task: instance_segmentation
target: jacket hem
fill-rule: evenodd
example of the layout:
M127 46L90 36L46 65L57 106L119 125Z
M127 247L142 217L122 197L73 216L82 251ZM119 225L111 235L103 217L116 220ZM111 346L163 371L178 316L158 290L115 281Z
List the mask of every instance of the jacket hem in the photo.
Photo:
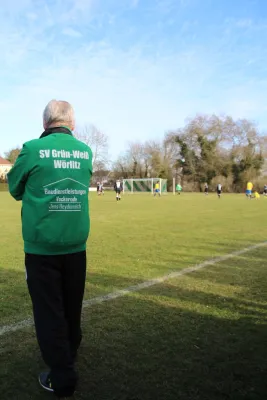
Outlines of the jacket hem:
M86 241L85 243L81 243L74 245L54 246L48 245L50 244L38 243L33 243L25 241L24 242L24 249L25 253L39 255L60 255L71 254L81 252L86 250Z

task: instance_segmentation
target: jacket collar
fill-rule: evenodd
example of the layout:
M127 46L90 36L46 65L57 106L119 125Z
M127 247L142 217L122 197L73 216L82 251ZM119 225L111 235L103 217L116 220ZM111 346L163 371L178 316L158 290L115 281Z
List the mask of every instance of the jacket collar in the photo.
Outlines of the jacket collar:
M61 133L71 135L72 137L72 133L70 129L66 127L62 126L58 126L60 127L55 127L49 128L44 131L40 137L41 138L43 138L51 134L57 133Z

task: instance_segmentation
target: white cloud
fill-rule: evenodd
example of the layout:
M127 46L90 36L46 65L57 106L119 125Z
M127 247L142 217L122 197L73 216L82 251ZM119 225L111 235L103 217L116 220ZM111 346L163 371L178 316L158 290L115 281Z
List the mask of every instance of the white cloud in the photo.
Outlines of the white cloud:
M139 2L139 0L131 0L131 6L132 8L136 8L138 6Z
M92 12L93 8L96 3L96 0L71 0L69 4L69 8L68 6L61 15L61 20L64 22L70 21L73 23L77 22L82 23L82 22L87 20L87 23L92 16Z
M71 28L67 28L63 29L62 33L67 36L71 37L76 38L82 37L82 35L78 30Z
M28 19L33 21L37 19L38 18L37 14L33 12L30 12L26 14L26 16Z
M39 133L37 128L41 123L41 113L46 103L52 98L61 98L71 101L75 107L79 124L93 122L110 135L113 149L120 144L120 148L129 140L135 138L143 139L144 133L148 136L162 135L165 129L177 126L191 110L192 102L188 101L188 91L192 90L192 83L197 87L197 80L193 75L187 84L183 73L188 70L193 56L185 54L178 55L171 58L162 58L156 63L152 60L140 58L137 47L124 52L117 50L103 43L95 43L77 50L66 60L64 56L61 63L49 67L45 66L39 69L37 74L26 84L17 88L12 99L9 103L9 113L13 109L19 109L22 116L19 119L19 126L27 126L29 119L35 131L28 130L29 139ZM184 67L179 71L179 67L182 63ZM27 93L27 102L23 101ZM177 85L172 86L175 80ZM179 104L182 96L183 102Z
M252 26L253 22L251 19L240 19L236 21L236 26L242 28L247 28Z

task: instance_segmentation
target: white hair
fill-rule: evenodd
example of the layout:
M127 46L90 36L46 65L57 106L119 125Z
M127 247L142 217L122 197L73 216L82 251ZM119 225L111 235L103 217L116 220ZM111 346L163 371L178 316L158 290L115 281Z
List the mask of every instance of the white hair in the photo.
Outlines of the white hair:
M73 108L69 102L63 101L51 100L47 105L44 110L43 115L43 122L45 127L60 125L65 125L74 129L75 121Z

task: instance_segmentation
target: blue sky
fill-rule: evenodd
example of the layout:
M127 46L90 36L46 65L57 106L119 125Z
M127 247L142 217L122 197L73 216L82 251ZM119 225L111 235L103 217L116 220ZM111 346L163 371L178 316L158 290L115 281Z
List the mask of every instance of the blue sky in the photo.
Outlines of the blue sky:
M0 12L0 46L1 56L0 73L1 153L12 147L39 136L42 131L42 112L47 102L54 98L70 101L75 108L78 127L92 122L110 137L110 152L113 158L122 152L128 142L163 137L165 131L182 126L186 118L197 113L228 113L235 117L246 117L257 121L261 130L267 126L267 0L6 0L2 0Z

